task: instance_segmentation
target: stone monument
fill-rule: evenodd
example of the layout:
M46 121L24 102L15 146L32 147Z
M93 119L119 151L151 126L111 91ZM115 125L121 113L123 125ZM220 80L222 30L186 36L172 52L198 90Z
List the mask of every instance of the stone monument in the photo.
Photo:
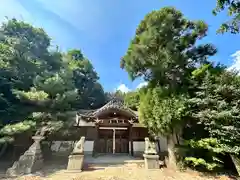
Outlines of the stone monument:
M82 171L84 156L84 146L85 138L83 135L78 142L76 144L74 148L72 153L70 154L68 162L67 170L73 170Z
M143 155L145 164L145 168L148 169L159 169L159 155L157 155L156 147L155 142L152 142L149 140L150 139L146 137L145 140L145 150Z
M36 135L31 138L35 141L34 142L24 154L20 156L19 160L14 162L13 166L7 170L6 175L9 176L19 176L25 174L31 174L31 173L40 169L43 167L43 159L40 142L44 139L44 137L40 135Z

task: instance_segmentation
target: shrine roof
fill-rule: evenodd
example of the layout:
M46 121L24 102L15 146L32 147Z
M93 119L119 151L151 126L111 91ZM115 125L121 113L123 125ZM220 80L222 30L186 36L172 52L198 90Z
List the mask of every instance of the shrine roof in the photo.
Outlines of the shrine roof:
M137 111L133 111L133 110L125 106L123 100L116 98L113 99L103 106L101 108L93 110L80 110L78 111L78 115L89 117L97 117L103 113L107 111L112 109L121 111L125 113L126 113L134 118L137 118L138 116L138 115Z

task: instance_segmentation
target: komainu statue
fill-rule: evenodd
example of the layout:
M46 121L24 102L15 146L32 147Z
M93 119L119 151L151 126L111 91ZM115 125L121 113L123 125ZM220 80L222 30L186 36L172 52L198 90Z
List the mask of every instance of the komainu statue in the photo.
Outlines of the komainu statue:
M156 155L157 153L156 149L156 145L155 142L151 142L147 136L145 139L145 149L144 153L150 155Z
M72 154L83 154L84 150L84 146L85 138L83 135L77 143L76 143L74 148Z
M68 162L67 170L78 170L76 171L80 172L82 171L84 156L84 146L85 138L83 135L77 143L76 143L74 148L72 154L70 154Z

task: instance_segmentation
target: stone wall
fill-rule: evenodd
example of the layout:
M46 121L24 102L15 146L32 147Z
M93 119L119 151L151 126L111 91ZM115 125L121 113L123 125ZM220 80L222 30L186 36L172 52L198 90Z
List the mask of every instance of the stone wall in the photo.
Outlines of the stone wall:
M71 153L72 149L73 149L74 145L76 142L72 141L53 141L51 146L51 150L53 154L57 153L58 154L67 154ZM84 153L89 154L91 154L93 149L93 141L85 141L84 148Z
M134 151L135 153L140 154L144 152L145 148L145 141L133 141L133 145ZM162 152L166 152L167 150L167 141L165 137L160 137L160 149L161 147L160 151ZM159 153L159 150L157 144L156 145L157 150ZM129 146L130 148L130 143Z
M53 141L51 147L51 151L54 153L63 154L67 154L71 152L74 146L75 141ZM134 151L135 152L139 153L143 153L145 148L145 142L143 141L133 141ZM89 154L91 154L92 153L94 141L86 140L84 146L84 153ZM167 151L167 143L166 138L162 137L160 139L160 147L162 152ZM130 148L130 145L129 146Z

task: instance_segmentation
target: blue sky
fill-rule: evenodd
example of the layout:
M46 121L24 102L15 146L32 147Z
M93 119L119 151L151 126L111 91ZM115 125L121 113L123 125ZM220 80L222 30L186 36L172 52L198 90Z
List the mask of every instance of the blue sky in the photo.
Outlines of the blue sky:
M209 24L209 36L203 41L215 44L218 49L218 53L212 59L233 67L240 69L240 43L239 39L240 35L230 35L232 34L217 35L216 30L222 21L227 20L227 16L223 13L216 17L211 14L211 10L215 7L216 0L203 0L199 1L187 0L120 0L2 0L0 8L0 21L5 20L5 16L10 18L14 17L18 19L24 20L38 27L43 27L48 34L52 37L53 43L59 45L63 51L73 48L78 48L82 50L85 56L91 60L100 77L100 81L106 91L112 91L120 87L123 90L134 89L142 82L140 79L133 82L130 81L126 72L120 68L120 59L125 53L128 47L130 40L134 35L137 26L147 13L165 6L173 6L182 11L186 17L194 20L199 19L203 20Z

